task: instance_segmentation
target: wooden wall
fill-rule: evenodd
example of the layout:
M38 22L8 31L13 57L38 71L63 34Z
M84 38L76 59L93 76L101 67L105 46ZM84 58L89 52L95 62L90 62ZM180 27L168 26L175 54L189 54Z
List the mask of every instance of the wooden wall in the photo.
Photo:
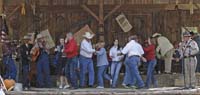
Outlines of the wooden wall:
M104 0L105 7L104 10L104 15L108 14L114 7L114 5L122 4L121 8L111 16L105 21L105 39L107 44L111 44L113 40L117 38L120 40L120 44L124 45L127 40L127 36L134 34L140 35L142 40L146 38L156 32L159 32L168 37L172 42L180 39L180 26L196 26L200 28L200 14L199 10L195 10L193 15L190 14L188 10L174 10L168 11L170 10L164 10L162 5L156 4L154 3L163 3L161 2L175 3L174 0L141 0ZM66 32L75 32L77 31L86 24L88 24L96 35L98 35L98 22L89 14L80 7L80 5L85 4L90 8L98 15L98 0L35 0L39 2L37 2L36 11L36 15L34 16L30 5L26 4L26 15L24 16L20 15L21 7L11 16L8 19L12 34L12 39L19 39L28 32L39 31L43 30L47 28L49 29L55 41L60 37L64 37ZM120 13L124 13L130 22L133 26L133 28L129 33L124 33L117 23L115 19ZM8 0L5 5L6 13L7 15L11 14L16 7L20 5L22 0ZM180 3L189 3L189 0L179 0ZM27 0L29 3L33 3L34 0ZM194 0L195 3L200 3L200 0Z

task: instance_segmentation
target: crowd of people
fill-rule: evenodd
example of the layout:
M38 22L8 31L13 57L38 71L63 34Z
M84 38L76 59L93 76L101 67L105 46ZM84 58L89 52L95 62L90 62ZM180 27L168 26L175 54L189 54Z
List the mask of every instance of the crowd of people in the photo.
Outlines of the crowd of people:
M90 87L95 87L95 81L97 85L96 88L104 88L104 80L107 79L111 88L117 88L120 83L123 86L127 88L133 88L140 89L153 87L151 85L152 83L154 87L158 87L158 81L154 75L155 68L159 60L164 60L164 74L171 74L172 72L171 68L173 63L178 63L184 76L185 85L184 85L186 89L191 88L195 88L195 70L200 73L200 54L199 50L200 44L200 38L197 33L189 32L183 32L183 41L177 42L173 45L167 38L158 33L153 34L152 36L146 39L145 39L142 44L137 35L133 35L129 37L127 43L123 48L119 44L119 39L114 39L112 47L106 50L104 41L99 41L97 44L93 45L91 40L95 36L89 32L85 32L83 39L79 47L76 41L71 32L67 33L65 38L60 38L59 41L60 43L56 46L54 51L55 55L53 62L57 66L56 71L58 76L59 86L60 90L61 88L68 89L66 88L74 89ZM50 70L49 51L46 47L46 43L42 34L38 34L34 43L30 43L30 37L26 36L23 37L24 43L20 47L20 52L22 65L23 85L24 90L28 90L30 87L30 69L32 68L30 64L34 61L36 64L36 86L40 88L52 86L52 81L50 75ZM6 72L3 76L4 79L11 79L16 80L16 76L17 70L14 62L12 56L12 50L6 42L3 46L3 62L6 68ZM141 78L139 67L141 63L145 63L147 77L145 81ZM124 64L125 72L123 78L123 82L119 83L119 76L121 68ZM111 61L108 60L110 57ZM109 67L110 69L108 73Z

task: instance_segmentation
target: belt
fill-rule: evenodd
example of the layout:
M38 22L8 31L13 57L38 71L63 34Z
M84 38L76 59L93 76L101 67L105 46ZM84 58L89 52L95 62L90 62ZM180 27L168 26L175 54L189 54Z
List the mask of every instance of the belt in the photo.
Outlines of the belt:
M141 57L138 55L130 55L132 56L128 56L131 57Z
M195 55L192 55L188 56L184 56L184 58L191 58L195 57Z

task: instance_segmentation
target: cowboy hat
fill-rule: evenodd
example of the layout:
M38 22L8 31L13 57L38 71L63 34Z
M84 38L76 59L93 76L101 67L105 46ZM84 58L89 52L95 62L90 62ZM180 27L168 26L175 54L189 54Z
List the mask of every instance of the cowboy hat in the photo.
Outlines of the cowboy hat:
M84 32L86 33L82 36L88 39L92 39L94 36L94 34L92 34L89 32Z
M27 35L26 35L22 38L25 40L27 40L31 38Z
M37 37L37 39L42 38L43 38L43 35L42 34L38 34Z
M161 34L159 33L154 33L152 36L153 38L159 36L161 36Z
M183 35L185 37L190 37L191 36L190 32L184 32Z

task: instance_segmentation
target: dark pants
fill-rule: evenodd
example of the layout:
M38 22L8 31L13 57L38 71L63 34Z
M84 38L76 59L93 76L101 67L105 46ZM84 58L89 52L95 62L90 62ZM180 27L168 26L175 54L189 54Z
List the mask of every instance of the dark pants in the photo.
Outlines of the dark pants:
M41 53L41 55L39 57L37 64L37 83L38 87L50 87L51 86L50 79L50 75L49 62L49 58L47 53Z
M23 73L22 71L23 77L23 86L24 88L27 87L29 88L30 86L30 82L28 76L30 68L29 64L24 65L22 67L22 69Z
M197 62L196 72L199 72L200 74L200 54L198 54L197 56L196 54Z
M69 58L68 61L69 66L70 65L69 69L70 73L70 77L71 85L73 88L78 88L77 76L78 76L77 68L78 60L77 56L76 56L72 58Z

